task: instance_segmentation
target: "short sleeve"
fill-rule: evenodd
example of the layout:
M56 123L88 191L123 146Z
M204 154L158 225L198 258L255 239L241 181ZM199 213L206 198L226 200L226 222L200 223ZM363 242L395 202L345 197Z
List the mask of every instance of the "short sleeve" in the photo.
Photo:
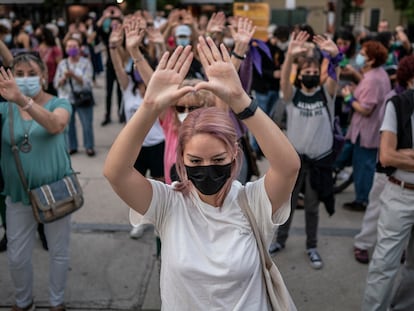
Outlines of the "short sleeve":
M381 133L383 131L389 131L396 134L397 132L397 124L396 113L394 105L391 100L387 102L387 103L385 112L381 128L380 129Z

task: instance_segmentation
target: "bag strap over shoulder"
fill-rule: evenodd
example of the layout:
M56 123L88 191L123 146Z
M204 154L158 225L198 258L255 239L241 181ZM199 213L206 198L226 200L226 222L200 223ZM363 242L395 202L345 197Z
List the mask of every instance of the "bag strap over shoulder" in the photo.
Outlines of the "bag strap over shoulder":
M257 244L263 269L268 269L272 266L273 262L269 254L266 249L263 237L259 229L254 215L252 211L248 205L248 201L245 189L239 190L238 202L243 212L249 221L251 227L254 235L256 239Z
M9 103L8 109L9 111L9 127L10 135L11 147L15 161L19 176L21 180L23 186L28 195L30 190L25 176L23 170L20 157L19 154L19 149L15 142L14 133L13 104Z

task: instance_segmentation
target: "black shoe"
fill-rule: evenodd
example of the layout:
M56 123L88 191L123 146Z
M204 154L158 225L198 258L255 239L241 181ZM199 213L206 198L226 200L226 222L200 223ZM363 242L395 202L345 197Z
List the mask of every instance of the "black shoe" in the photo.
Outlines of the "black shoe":
M109 124L110 122L111 124L111 120L109 118L105 118L101 123L101 126L105 126Z
M78 151L77 149L70 149L69 152L70 155L76 154Z
M0 252L3 252L7 250L7 237L5 232L4 235L0 242Z
M367 204L365 203L354 201L350 202L348 202L343 204L343 208L352 211L362 211L362 212L366 210Z
M87 149L86 152L89 157L91 157L95 156L96 153L95 153L94 149Z
M44 225L42 224L38 224L38 228L37 228L40 240L41 240L42 245L43 249L47 251L48 249L47 240L44 231Z

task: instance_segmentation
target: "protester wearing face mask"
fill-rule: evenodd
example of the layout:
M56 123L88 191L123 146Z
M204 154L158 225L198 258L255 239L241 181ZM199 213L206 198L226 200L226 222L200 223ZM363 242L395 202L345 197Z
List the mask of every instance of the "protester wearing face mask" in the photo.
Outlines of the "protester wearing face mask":
M13 61L13 57L9 49L9 44L11 44L12 40L12 36L8 28L1 24L0 25L0 66L2 66L9 67Z
M368 41L363 44L359 53L356 57L356 64L360 67L364 77L354 89L350 86L343 88L342 93L345 103L354 110L350 125L347 132L346 137L353 145L352 161L355 193L355 199L342 205L344 208L355 211L365 211L368 202L368 198L372 185L376 166L380 135L379 131L383 116L385 104L385 96L391 89L390 81L386 72L382 66L385 62L387 58L387 50L382 44L376 41Z
M83 89L87 89L91 90L92 86L92 66L88 58L80 56L80 42L77 40L72 38L65 41L65 50L68 57L61 60L57 67L54 79L54 85L58 92L59 97L68 99L73 105L74 101L73 91L80 91ZM83 142L86 153L89 156L95 156L94 143L93 118L93 104L83 106L73 107L73 112L69 126L68 138L69 144L69 150L70 154L74 154L78 152L78 143L75 122L75 112L78 114L83 131Z
M1 139L2 145L1 168L7 179L3 192L6 196L7 237L8 241L7 255L12 282L10 286L15 290L15 304L11 310L18 311L35 309L33 298L33 276L32 255L36 233L37 223L34 217L27 191L21 182L13 154L9 129L10 119L10 108L12 112L14 137L24 173L31 189L53 182L72 173L70 161L66 146L65 131L72 112L71 104L65 99L54 97L43 90L47 80L47 70L45 65L39 57L28 53L16 55L10 71L0 67L0 94L8 101L0 103L0 114L2 118L3 130ZM64 294L69 266L70 215L44 225L45 232L49 249L49 295L50 311L64 311Z
M333 41L320 36L314 36L313 41L326 55L333 70L329 72L325 84L320 85L321 65L316 57L305 58L298 63L296 77L294 85L289 82L293 59L307 50L304 44L309 37L308 32L301 31L297 34L292 35L281 72L281 88L283 97L287 104L287 136L300 156L302 165L292 196L292 210L288 221L278 228L276 240L270 247L270 252L276 252L281 250L285 247L291 223L297 203L298 195L305 183L304 203L306 230L306 252L311 266L315 269L320 269L323 265L322 259L317 250L317 236L319 217L319 204L321 200L330 214L334 213L334 202L332 184L332 172L329 168L332 161L332 151L333 141L332 120L334 113L334 98L336 93L338 64L341 59L341 55ZM323 189L317 185L323 185ZM322 173L317 175L316 171Z
M245 203L252 210L265 241L269 245L274 229L288 218L291 191L295 182L300 163L296 152L280 129L254 102L243 89L241 82L224 45L217 47L212 39L200 37L198 49L208 80L193 86L180 87L190 66L192 57L191 47L178 47L171 56L165 53L149 82L143 103L115 141L105 162L104 174L120 197L131 207L130 221L135 224L137 213L153 224L160 236L162 244L160 289L163 310L202 310L207 308L212 310L232 306L238 309L267 311L271 309L264 284L257 245L248 222L241 209L241 204ZM197 109L189 114L182 124L179 132L177 150L177 170L181 181L170 186L136 173L132 166L148 131L164 110L174 105L185 95L207 89L221 99L242 121L257 138L269 163L269 168L264 177L243 186L236 179L241 164L242 152L237 142L237 134L227 111L214 107ZM246 192L247 198L240 197L240 192Z

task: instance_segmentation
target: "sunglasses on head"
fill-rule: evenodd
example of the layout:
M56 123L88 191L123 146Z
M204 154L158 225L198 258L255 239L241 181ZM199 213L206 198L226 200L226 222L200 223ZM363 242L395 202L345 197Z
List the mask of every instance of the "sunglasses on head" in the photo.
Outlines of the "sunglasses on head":
M197 106L175 106L175 108L176 112L180 113L184 113L187 109L190 112L199 108L201 107Z
M19 57L28 56L33 57L39 59L40 59L40 55L38 51L20 51L18 52L13 55L15 58Z

